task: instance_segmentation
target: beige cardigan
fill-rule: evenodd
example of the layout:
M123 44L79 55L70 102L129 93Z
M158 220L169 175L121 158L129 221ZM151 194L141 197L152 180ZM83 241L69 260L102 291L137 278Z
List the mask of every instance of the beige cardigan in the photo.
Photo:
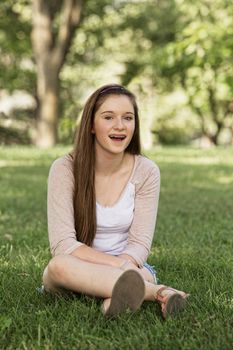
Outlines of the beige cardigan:
M135 201L134 216L132 224L129 230L127 244L124 250L121 254L127 254L133 257L140 267L145 262L149 254L155 228L158 206L160 187L160 172L158 166L149 159L138 154L135 158L135 163L134 172L131 177L130 182L135 185ZM70 254L78 247L83 244L76 239L76 233L74 223L73 194L74 180L72 169L72 159L68 154L54 161L50 169L48 180L48 195L47 199L48 219L48 229L51 252L53 256L61 254Z

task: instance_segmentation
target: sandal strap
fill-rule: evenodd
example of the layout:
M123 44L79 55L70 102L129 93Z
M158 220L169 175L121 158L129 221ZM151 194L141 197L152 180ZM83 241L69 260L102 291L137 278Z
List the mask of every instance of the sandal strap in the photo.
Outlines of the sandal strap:
M168 296L162 296L162 294L161 294L164 290L168 290L173 291L176 293L178 293L177 290L176 290L172 288L167 286L164 286L160 288L157 292L155 296L155 299L161 302L164 302Z

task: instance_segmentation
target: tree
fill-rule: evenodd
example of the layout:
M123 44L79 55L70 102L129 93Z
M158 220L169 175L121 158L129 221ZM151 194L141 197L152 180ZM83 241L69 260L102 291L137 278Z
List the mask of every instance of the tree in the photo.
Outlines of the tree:
M10 92L17 90L22 90L33 91L33 87L35 82L35 75L32 68L32 63L30 60L32 53L31 49L30 36L31 28L30 15L28 19L27 15L29 7L28 1L20 0L16 2L12 0L2 0L0 3L0 87Z
M232 77L233 73L233 15L233 5L231 0L217 0L213 2L209 0L173 0L160 2L159 1L154 12L149 0L144 11L133 21L133 27L140 21L146 24L143 29L143 38L148 41L148 50L142 51L143 39L140 40L137 55L131 59L127 67L125 78L127 83L135 77L135 72L140 75L149 73L154 86L158 92L168 92L181 87L186 94L189 107L193 110L199 120L201 135L205 135L214 144L218 144L220 134L226 128L230 131L233 127L231 103L233 91Z
M232 126L232 113L229 106L232 99L233 87L232 81L233 67L232 53L233 53L232 31L233 21L232 17L233 9L232 2L219 0L213 3L208 0L200 2L185 1L180 8L181 14L189 13L182 25L180 33L177 36L176 42L167 47L167 52L170 56L170 63L165 67L166 74L174 78L181 84L187 95L189 104L199 118L202 132L214 145L218 144L220 134L224 128Z
M146 119L143 123L147 130L152 124L152 120L156 115L154 106L155 96L182 90L186 95L188 103L187 107L182 103L182 108L189 117L199 122L199 130L194 129L190 137L206 135L214 143L218 143L220 133L225 128L231 129L231 120L232 116L229 102L232 98L232 27L232 3L227 0L222 1L218 0L213 4L208 0L201 1L179 0L148 0L144 2L136 1L129 2L123 0L119 2L114 1L105 8L101 7L104 17L98 12L92 11L94 15L89 17L90 28L84 26L80 42L85 38L86 47L78 45L78 51L73 51L73 68L76 60L80 68L81 57L76 52L83 52L83 71L87 72L87 67L93 71L93 61L103 53L106 63L114 58L115 62L122 64L122 68L119 76L123 84L133 89L149 108L144 114ZM90 74L83 74L83 81L90 85ZM170 113L170 120L173 113L171 108ZM101 45L98 44L101 37ZM113 70L114 62L111 69Z
M52 0L48 1L44 0L33 0L33 27L31 36L35 58L37 66L37 88L38 108L36 145L43 147L53 146L57 140L58 109L59 89L59 74L63 65L76 29L80 23L82 4L82 0Z

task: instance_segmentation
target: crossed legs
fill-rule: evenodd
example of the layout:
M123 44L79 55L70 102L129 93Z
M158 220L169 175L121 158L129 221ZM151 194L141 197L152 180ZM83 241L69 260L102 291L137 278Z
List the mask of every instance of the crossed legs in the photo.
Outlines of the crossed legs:
M102 298L110 298L112 295L112 291L115 284L119 277L123 274L124 270L110 266L91 263L77 258L71 255L61 255L51 259L43 274L43 282L46 290L52 292L58 292L64 289L89 295ZM157 291L161 286L156 285L145 280L145 300L155 300L155 295Z
M63 255L52 258L48 265L44 270L43 279L45 290L51 292L60 292L65 289L105 299L104 303L106 308L109 306L114 288L117 282L125 271L115 267L87 262L71 255ZM145 289L144 300L155 301L157 293L163 286L155 284L144 279ZM133 289L131 293L135 293ZM185 294L183 292L179 292Z

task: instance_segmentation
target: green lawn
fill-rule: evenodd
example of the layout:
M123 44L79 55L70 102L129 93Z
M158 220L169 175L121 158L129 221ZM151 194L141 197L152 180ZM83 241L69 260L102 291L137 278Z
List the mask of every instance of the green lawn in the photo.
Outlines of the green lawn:
M40 295L35 289L41 285L41 274L50 257L48 246L46 219L46 189L48 170L53 159L67 152L68 148L57 148L47 152L25 147L0 147L0 339L0 349L126 349L173 349L185 349L189 350L214 349L231 350L233 346L233 297L232 293L233 265L233 149L222 149L201 150L181 147L173 148L157 148L146 154L159 164L161 172L161 191L156 233L149 262L155 265L162 282L184 290L192 294L187 308L178 318L165 321L161 318L158 305L146 302L136 314L125 314L112 321L107 321L100 312L100 301L88 297L71 295L63 298L47 295Z

